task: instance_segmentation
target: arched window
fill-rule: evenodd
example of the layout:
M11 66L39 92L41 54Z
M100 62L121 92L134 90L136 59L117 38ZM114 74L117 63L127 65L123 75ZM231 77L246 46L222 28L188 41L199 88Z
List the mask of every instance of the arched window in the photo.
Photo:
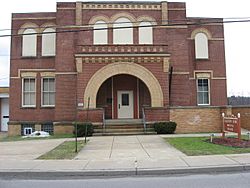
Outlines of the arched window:
M133 26L130 20L126 18L122 17L116 20L113 25L113 43L116 44L133 44L133 30L132 26ZM129 28L125 28L119 29L122 27L131 27Z
M37 52L37 35L35 30L33 29L25 29L23 33L22 40L22 56L36 56Z
M207 35L201 32L195 35L195 55L196 59L207 59L209 58L208 47L208 39Z
M42 38L42 56L55 56L56 42L56 36L55 29L51 28L47 28L43 31Z
M94 25L94 36L93 43L96 44L107 44L108 42L108 35L107 28L108 28L107 24L103 21L97 21Z
M153 44L153 31L152 27L149 26L153 25L149 22L141 22L139 25L139 44Z

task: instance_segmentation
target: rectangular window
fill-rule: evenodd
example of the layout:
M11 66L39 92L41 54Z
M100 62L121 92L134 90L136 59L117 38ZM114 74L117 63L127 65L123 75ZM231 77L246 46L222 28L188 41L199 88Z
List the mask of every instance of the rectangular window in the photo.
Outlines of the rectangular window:
M208 105L210 104L209 95L209 80L207 79L198 79L197 82L197 99L198 105Z
M125 94L122 94L122 106L129 106L129 94L125 93L127 94L123 93Z
M35 107L36 103L35 101L36 97L35 98L36 92L35 93L36 88L35 83L35 78L24 78L23 80L22 95L23 103L22 103L23 105L21 106L28 107Z
M55 106L55 78L43 78L42 81L42 106Z
M41 125L41 131L43 131L47 132L51 135L55 134L54 133L54 127L52 122L47 122L49 123L45 123Z
M28 135L34 132L35 130L35 125L33 124L21 124L21 135L23 136L24 135Z

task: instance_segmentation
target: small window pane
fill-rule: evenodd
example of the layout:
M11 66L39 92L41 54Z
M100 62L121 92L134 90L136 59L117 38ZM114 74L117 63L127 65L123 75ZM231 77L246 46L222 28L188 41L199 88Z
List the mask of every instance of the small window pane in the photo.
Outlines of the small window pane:
M54 78L50 78L52 79L49 79L49 91L54 92L55 90L55 83Z
M204 96L203 97L204 104L209 104L209 99L208 92L203 93Z
M30 79L30 91L33 91L34 93L35 89L35 79Z
M44 105L48 105L49 103L49 93L44 93L43 96L43 103Z
M30 101L29 103L30 99L29 101L30 97L29 98L30 94L28 93L24 93L24 105L30 105Z
M122 94L122 106L128 106L129 104L129 94Z
M35 93L31 93L30 96L30 102L31 106L33 104L35 104Z
M31 80L28 79L24 79L24 91L29 91L30 89L29 81Z
M56 94L52 93L49 95L49 99L50 105L55 105L55 95Z
M198 104L203 104L203 93L199 92L198 95Z
M49 80L47 79L43 79L43 91L49 91Z

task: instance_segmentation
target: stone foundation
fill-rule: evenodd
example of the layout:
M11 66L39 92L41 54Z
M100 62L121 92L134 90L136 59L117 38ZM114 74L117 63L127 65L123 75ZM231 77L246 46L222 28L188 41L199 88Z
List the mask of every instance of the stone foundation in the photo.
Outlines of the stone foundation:
M192 133L211 132L221 132L222 125L221 108L219 107L171 107L170 110L170 120L176 122L177 124L176 133Z
M250 106L241 106L233 107L229 106L217 107L213 107L181 107L159 108L145 108L146 121L152 123L158 121L173 121L177 123L176 133L191 133L214 132L221 132L222 126L222 113L228 115L240 113L241 115L241 127L250 130ZM74 126L73 122L55 122L54 125L54 134L73 134ZM100 109L96 109L94 110L90 110L88 115L93 124L102 124L102 117L103 111ZM14 136L21 135L21 122L9 122L9 127L8 136ZM79 114L78 119L85 119L87 111L83 110ZM31 122L35 124L35 130L41 130L41 123Z
M8 131L8 136L20 136L21 134L21 124L10 124L9 122Z

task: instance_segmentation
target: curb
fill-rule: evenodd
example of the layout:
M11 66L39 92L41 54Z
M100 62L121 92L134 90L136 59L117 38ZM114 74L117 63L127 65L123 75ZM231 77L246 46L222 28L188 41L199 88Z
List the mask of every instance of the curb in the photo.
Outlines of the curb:
M85 171L87 170L81 171L24 171L12 170L0 171L0 179L79 179L92 178L90 177L97 178L122 177L156 176L177 176L184 175L207 174L228 173L241 172L245 172L250 171L250 165L235 165L233 166L221 166L199 167L180 168L176 169L147 169L113 170L99 170Z

